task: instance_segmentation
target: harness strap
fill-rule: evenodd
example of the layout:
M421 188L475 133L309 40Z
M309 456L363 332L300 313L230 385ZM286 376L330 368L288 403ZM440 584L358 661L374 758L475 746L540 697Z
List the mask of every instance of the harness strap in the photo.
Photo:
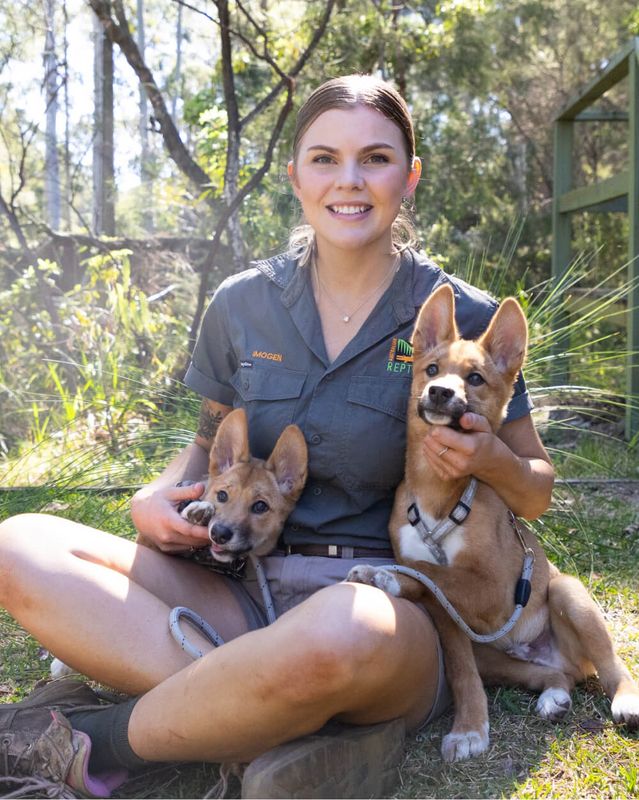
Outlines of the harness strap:
M489 643L501 638L512 630L521 615L523 608L527 605L531 592L531 580L535 558L533 550L526 545L514 514L509 510L509 520L513 529L519 540L524 553L521 575L516 584L514 596L515 607L509 619L496 631L486 634L481 634L471 629L435 582L426 575L412 568L394 564L383 567L381 569L406 575L420 582L429 590L452 619L471 640L478 643Z
M476 479L472 477L460 499L447 517L437 523L433 529L429 529L421 517L417 503L413 502L409 507L407 513L408 521L419 533L423 541L430 549L439 565L448 566L448 559L440 543L447 536L458 526L464 522L470 513L478 484Z

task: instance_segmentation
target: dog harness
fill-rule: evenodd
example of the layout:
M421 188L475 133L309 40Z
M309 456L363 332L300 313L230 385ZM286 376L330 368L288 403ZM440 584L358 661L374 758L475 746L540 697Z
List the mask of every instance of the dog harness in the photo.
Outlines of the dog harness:
M510 523L521 544L524 554L521 576L516 583L514 601L515 607L510 617L498 630L485 634L481 634L471 629L441 590L430 577L412 568L395 564L381 567L385 570L406 575L422 583L434 596L443 608L453 620L472 641L479 643L489 643L503 637L515 626L524 608L527 604L531 593L531 580L535 558L533 550L527 546L520 531L515 517L512 511L508 510Z
M461 498L447 517L436 524L432 531L422 519L416 501L410 505L407 512L408 521L418 532L424 543L430 550L439 565L448 567L448 558L440 543L456 528L463 523L470 513L477 488L478 481L472 477Z

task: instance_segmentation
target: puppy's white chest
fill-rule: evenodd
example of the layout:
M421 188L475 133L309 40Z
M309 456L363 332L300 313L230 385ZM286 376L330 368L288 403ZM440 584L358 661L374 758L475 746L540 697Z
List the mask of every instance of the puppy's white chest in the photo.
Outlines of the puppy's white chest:
M399 548L402 560L413 561L424 561L435 564L439 563L435 550L422 535L419 529L408 522L399 529ZM453 563L456 556L464 546L464 525L458 525L439 542L440 549L445 553L449 566ZM428 530L434 530L438 521L430 519L427 515L422 513L421 518Z

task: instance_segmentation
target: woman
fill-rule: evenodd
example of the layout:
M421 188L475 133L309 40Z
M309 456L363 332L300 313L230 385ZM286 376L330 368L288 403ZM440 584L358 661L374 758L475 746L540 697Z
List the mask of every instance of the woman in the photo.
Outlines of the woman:
M486 326L496 306L486 295L445 275L401 240L401 201L412 196L422 174L405 101L386 83L365 75L331 80L313 93L299 112L289 177L308 226L295 234L291 253L262 262L223 283L209 307L185 382L204 397L196 438L155 481L133 497L132 516L136 529L156 543L160 553L59 518L31 514L7 520L0 528L0 602L28 630L62 660L94 679L136 696L125 704L97 712L66 712L79 740L92 743L91 771L135 768L149 761L248 761L284 743L319 730L329 719L364 726L399 718L413 730L441 710L445 689L437 636L429 617L419 607L370 587L339 582L356 562L389 563L387 524L394 490L402 477L405 417L410 380L406 348L417 309L436 285L449 280L457 296L458 325L465 336L476 337ZM283 533L281 550L264 560L280 615L276 623L265 628L254 581L238 584L187 560L167 557L207 544L207 531L178 517L177 503L200 496L202 485L175 489L177 483L206 473L208 450L220 421L235 405L247 408L253 454L267 456L283 427L292 421L301 426L309 447L309 482ZM424 454L437 470L452 476L472 474L491 485L517 515L533 519L549 506L554 470L532 425L526 388L520 380L498 437L480 416L469 413L460 419L464 432L438 428L424 440ZM279 796L326 796L331 775L322 776L311 749L300 747L301 771L276 768L279 749L259 760L256 796L270 796L267 775L279 770ZM216 650L202 640L207 655L193 663L169 636L166 617L174 605L190 606L213 625L228 643ZM354 762L337 788L338 796L361 796ZM33 704L44 707L53 695L44 693ZM378 780L388 764L378 763L372 777ZM377 726L372 736L383 736L387 726Z

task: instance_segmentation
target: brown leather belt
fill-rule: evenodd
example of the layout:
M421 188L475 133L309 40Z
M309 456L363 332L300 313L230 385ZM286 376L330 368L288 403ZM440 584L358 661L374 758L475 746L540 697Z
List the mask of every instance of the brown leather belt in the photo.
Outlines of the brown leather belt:
M394 559L392 550L388 548L353 547L328 544L329 545L311 544L301 544L299 545L287 545L282 552L286 555L292 555L296 554L308 556L314 556L351 559L352 558L373 558Z

